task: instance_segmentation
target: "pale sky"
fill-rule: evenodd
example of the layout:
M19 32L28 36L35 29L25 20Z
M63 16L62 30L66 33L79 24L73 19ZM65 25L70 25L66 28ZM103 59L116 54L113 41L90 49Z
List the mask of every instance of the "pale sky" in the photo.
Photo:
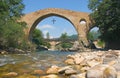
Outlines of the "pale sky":
M49 8L58 8L71 10L76 11L82 12L86 12L90 13L91 12L88 8L88 0L23 0L24 5L25 3L25 8L23 12L23 13L28 14L26 13L34 12L38 10ZM60 17L52 16L53 17L49 17L42 20L37 26L37 28L38 28L42 31L44 35L48 32L50 33L51 38L55 38L60 36L62 33L66 32L69 34L67 35L77 34L77 33L74 27L70 22L65 19ZM53 19L57 20L54 22L54 25L52 21Z

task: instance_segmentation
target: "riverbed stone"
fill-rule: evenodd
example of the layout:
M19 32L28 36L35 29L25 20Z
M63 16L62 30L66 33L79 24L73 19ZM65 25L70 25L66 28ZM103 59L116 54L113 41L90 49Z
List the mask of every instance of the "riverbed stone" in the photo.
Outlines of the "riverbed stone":
M113 61L108 62L108 65L112 66L113 65L117 63L114 59Z
M100 64L102 65L97 65L88 70L87 70L86 74L86 78L117 78L117 73L114 67L107 65Z
M69 65L71 65L75 64L73 59L68 59L64 61L66 62L65 63Z
M118 57L116 55L112 54L111 55L108 51L107 55L106 53L103 59L103 63L105 64L108 64L110 61L117 60Z
M76 75L72 75L68 78L80 78Z
M27 69L22 68L20 69L15 70L20 73L18 74L28 74L32 72L32 70L29 70Z
M105 69L103 72L103 74L104 78L117 78L117 73L114 67L110 66L106 68Z
M47 69L46 74L57 74L59 69L61 68L55 65L53 66L51 66L51 67Z
M109 66L107 65L100 64L102 65L97 65L93 67L88 70L87 70L86 74L86 78L103 78L103 70L107 67Z
M37 76L35 76L28 74L24 74L17 77L18 78L37 78Z
M87 73L81 73L79 74L75 74L70 76L69 78L85 78L85 74Z
M103 78L103 71L96 69L89 69L91 70L87 70L86 77L87 78Z
M91 68L89 66L85 66L81 68L80 71L81 72L85 72Z
M18 75L18 73L14 72L10 72L4 75L6 77L14 77Z
M116 71L120 72L120 63L117 63L112 66L116 69Z
M78 74L77 73L78 78L85 78L86 72Z
M94 60L91 60L87 61L88 66L92 67L96 65L100 64L100 62Z
M74 55L67 55L67 58L70 59L74 59Z
M38 69L36 70L35 71L34 69L33 74L41 75L46 73L42 70Z
M117 78L120 78L120 72L117 72Z
M85 58L83 57L77 57L74 59L75 63L75 64L79 64L83 61L84 61Z
M4 54L2 55L7 54L8 54L8 52L3 50L1 52L0 50L0 54Z
M83 67L80 65L73 65L73 68L77 70L77 71L81 69Z
M61 78L59 76L54 74L51 74L46 76L42 76L39 78Z
M68 69L66 70L65 71L65 75L68 75L77 74L77 71L72 69Z
M58 71L59 74L64 74L66 70L72 69L72 66L67 66L60 68Z
M102 57L104 54L104 52L98 52L95 54L99 57Z
M88 66L87 61L89 60L86 59L79 64L83 67L85 66Z

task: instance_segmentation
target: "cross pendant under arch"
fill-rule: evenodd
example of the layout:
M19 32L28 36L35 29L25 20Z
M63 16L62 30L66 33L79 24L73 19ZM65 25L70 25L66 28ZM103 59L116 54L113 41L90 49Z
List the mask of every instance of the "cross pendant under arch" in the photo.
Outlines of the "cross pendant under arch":
M52 23L53 21L53 25L54 24L56 20L53 18Z

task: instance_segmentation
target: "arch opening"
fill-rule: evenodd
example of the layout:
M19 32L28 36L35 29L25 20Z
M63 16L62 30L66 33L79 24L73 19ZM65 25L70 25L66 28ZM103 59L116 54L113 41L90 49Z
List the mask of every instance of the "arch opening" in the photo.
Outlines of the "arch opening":
M71 35L68 34L69 38L71 37L72 38L77 38L76 40L78 40L78 36L78 32L75 27L73 23L68 19L62 16L54 14L51 14L47 15L40 17L36 20L32 26L31 30L30 28L30 35L32 40L32 34L34 30L37 26L37 25L48 18L50 18L54 16L55 17L60 18L66 22L66 21L70 23L72 26L73 27L72 30L75 29L76 33L74 35L74 33ZM61 27L65 28L64 27L66 26L62 25ZM69 31L69 29L63 32L63 33L67 31ZM62 23L64 24L64 22ZM61 31L63 31L62 29ZM40 27L41 27L41 26L40 25ZM56 27L57 27L57 26L56 25ZM61 32L61 34L62 34L62 33ZM59 37L60 37L60 36L59 35ZM59 41L58 40L58 42L59 42ZM55 46L55 43L54 44ZM76 36L77 36L77 37L76 37Z
M79 21L80 25L86 25L86 23L87 23L85 19L81 18L83 19L80 19L80 23Z
M105 47L105 42L100 39L101 34L99 30L99 27L95 26L94 26L89 30L88 35L89 36L87 36L90 43L91 45L92 43L95 47L93 48L99 49L104 49ZM94 46L91 47L92 49L93 47Z
M51 14L47 14L43 16L42 16L37 19L36 20L31 27L28 35L30 36L28 36L30 40L32 37L32 35L31 35L33 31L40 22L45 19L50 17L54 16L65 19L66 21L70 22L75 29L78 35L78 32L73 22L66 17L58 14L50 13Z

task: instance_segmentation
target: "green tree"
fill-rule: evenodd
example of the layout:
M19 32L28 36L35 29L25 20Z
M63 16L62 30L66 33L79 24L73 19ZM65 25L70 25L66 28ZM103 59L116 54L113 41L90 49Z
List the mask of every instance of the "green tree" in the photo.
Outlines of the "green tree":
M26 25L24 22L20 22L16 21L19 20L21 15L23 15L22 12L22 11L24 8L24 3L23 5L22 0L0 0L0 48L2 48L2 49L11 47L15 48L19 48L22 49L27 47L24 47L25 45L30 46L26 44L28 44L28 42L25 37L25 35L23 29L24 29Z
M70 37L66 34L68 33L62 33L61 37L60 35L61 43L61 47L65 49L66 48L71 48L72 46L72 44L68 41L66 40Z
M50 48L51 45L46 41L44 41L43 34L41 30L37 29L36 28L33 32L32 36L33 38L32 37L32 42L36 44L38 46L36 47L43 46L47 46L45 47Z
M22 0L0 0L0 14L4 16L5 18L3 19L5 19L13 18L20 17L22 13L22 11L24 8L24 3L23 5ZM5 17L5 15L6 15L6 16ZM17 19L18 19L19 18L17 18Z
M93 25L96 26L98 26L100 30L101 34L101 37L100 38L106 42L111 43L111 42L115 42L120 43L120 33L119 35L120 31L120 25L119 27L120 23L120 9L119 11L120 7L120 0L89 0L89 4L88 6L92 11L91 15L90 15L92 19L93 21L94 19L94 21Z
M73 44L69 42L63 42L61 45L62 48L71 48Z
M62 33L61 37L60 35L60 39L64 41L64 40L68 39L68 36L66 32L64 33Z
M39 29L35 29L33 32L32 37L33 37L32 41L36 44L39 45L43 45L44 43L43 35L41 31Z

